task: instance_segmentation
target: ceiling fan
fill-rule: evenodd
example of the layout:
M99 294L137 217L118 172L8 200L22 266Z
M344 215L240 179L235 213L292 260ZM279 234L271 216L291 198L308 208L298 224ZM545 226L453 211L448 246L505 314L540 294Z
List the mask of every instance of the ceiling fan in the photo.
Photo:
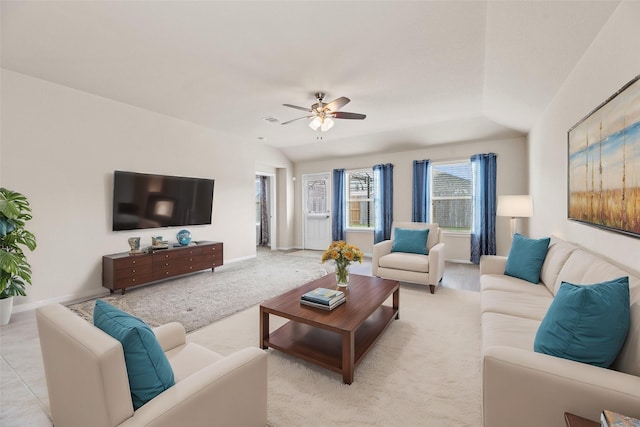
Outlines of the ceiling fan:
M308 112L312 114L281 123L285 125L298 120L305 119L312 119L309 125L314 131L319 130L323 132L327 131L333 127L334 123L333 119L352 119L361 120L367 117L363 114L337 111L351 101L346 97L340 97L328 103L323 102L325 94L320 92L314 94L317 101L309 108L288 104L283 104L284 106Z

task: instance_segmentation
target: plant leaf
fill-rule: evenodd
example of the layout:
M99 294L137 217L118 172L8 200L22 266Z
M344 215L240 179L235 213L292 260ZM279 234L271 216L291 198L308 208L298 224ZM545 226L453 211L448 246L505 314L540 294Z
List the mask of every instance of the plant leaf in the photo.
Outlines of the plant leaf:
M19 218L22 215L29 215L22 212L30 212L31 209L26 197L20 193L9 190L5 188L0 188L0 212L8 218L13 219Z
M17 274L20 263L21 265L22 257L19 255L14 253L8 252L4 249L0 249L0 269L10 274Z

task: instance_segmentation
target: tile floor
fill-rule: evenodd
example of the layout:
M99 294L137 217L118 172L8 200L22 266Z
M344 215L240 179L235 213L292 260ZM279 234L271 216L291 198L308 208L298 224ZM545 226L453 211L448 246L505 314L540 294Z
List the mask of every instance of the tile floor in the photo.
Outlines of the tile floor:
M48 398L35 319L35 312L32 310L13 314L9 324L0 328L0 427L51 427ZM477 265L452 263L447 262L442 286L479 292L479 270ZM354 264L351 269L351 273L371 275L371 261L368 257L362 264Z

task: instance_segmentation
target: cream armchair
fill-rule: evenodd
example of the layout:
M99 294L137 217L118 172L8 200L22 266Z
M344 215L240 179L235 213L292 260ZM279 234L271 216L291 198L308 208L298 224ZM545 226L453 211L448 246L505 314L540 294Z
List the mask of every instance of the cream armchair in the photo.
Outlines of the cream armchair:
M373 248L372 267L373 276L412 283L428 285L432 294L443 276L444 268L444 243L442 243L442 232L437 223L399 222L394 222L392 226L391 239L375 244ZM399 252L392 252L394 233L395 228L424 229L429 228L427 243L428 255Z
M176 384L159 395L134 412L122 347L118 341L57 303L37 308L36 314L52 417L55 427L174 426L186 427L219 425L224 426L262 426L266 424L267 402L267 358L265 352L257 348L246 348L226 357L193 343L187 343L184 327L178 323L170 323L155 329L154 332L172 367Z

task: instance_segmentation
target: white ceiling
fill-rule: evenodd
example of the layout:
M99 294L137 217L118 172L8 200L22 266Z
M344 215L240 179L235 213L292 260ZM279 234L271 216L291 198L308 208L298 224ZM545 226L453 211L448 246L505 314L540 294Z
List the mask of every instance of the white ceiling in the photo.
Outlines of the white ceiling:
M616 7L619 1L237 1L1 1L1 67L175 117L253 141L276 146L294 161L385 151L399 151L427 145L521 135L530 129ZM327 133L313 132L304 119L284 126L263 121L268 116L283 122L306 114L281 104L285 103L309 107L316 91L325 91L329 100L345 95L353 100L341 110L367 114L365 121L339 120Z

